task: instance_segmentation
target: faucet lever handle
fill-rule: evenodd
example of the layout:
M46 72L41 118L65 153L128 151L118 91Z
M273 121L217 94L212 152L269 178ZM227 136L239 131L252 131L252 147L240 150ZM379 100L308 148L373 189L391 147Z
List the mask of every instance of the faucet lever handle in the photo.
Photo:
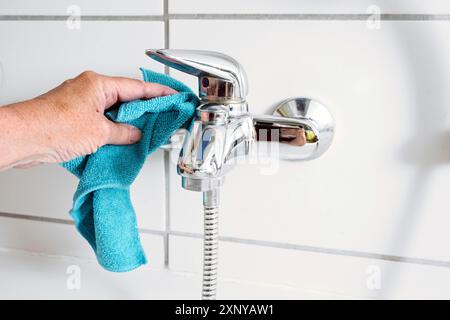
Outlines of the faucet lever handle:
M235 102L239 103L245 101L247 94L247 81L245 72L241 65L236 60L231 57L221 53L211 51L191 50L157 49L159 50L148 49L145 54L153 59L170 67L197 77L199 85L199 97L203 100L222 103L224 102L231 103Z

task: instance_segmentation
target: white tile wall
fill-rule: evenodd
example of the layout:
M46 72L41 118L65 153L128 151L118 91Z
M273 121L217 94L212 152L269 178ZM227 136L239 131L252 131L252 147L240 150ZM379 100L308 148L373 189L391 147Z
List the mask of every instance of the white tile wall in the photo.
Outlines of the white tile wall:
M157 270L139 269L135 272L117 274L103 271L95 262L66 257L62 258L39 255L32 255L21 252L6 252L0 249L0 271L4 276L0 278L0 288L8 288L8 290L0 290L0 299L199 299L201 280L198 276L164 270ZM342 299L346 297L318 292L249 282L241 283L229 280L221 280L218 298L225 299L283 299L295 297L299 299ZM74 269L78 267L80 278L80 288L75 289L66 285Z
M26 98L31 98L54 87L66 79L77 75L84 70L92 69L100 73L122 76L140 77L139 67L143 66L159 71L163 70L159 65L145 56L144 51L150 47L164 47L163 23L155 21L146 22L140 21L116 21L112 22L96 21L82 21L79 29L68 29L65 21L0 21L0 60L2 72L0 87L0 105Z
M24 214L51 218L71 220L69 213L72 206L73 195L78 185L78 179L63 168L57 165L44 165L25 170L16 169L3 172L0 172L0 212ZM138 227L146 229L163 230L165 223L165 196L164 179L163 152L158 150L148 159L131 188L131 198L138 220Z
M132 185L130 190L132 203L138 218L138 224L140 228L156 230L165 230L165 188L163 154L163 150L158 150L149 157L144 165L135 181Z
M450 44L447 40L450 29L450 22L391 22L383 21L379 30L368 29L364 21L180 21L171 21L171 44L173 48L192 48L222 51L235 57L247 71L250 89L249 102L253 113L270 113L274 104L288 97L297 96L312 96L324 101L335 116L336 136L331 149L320 159L305 163L277 162L237 167L229 176L222 191L221 216L221 233L230 236L315 246L450 261L448 232L450 204L445 195L450 179L448 140L450 94L446 87L450 80ZM179 231L202 232L201 200L198 194L183 191L172 165L170 199L172 228ZM220 40L233 33L233 45ZM193 85L192 79L178 73L173 74ZM189 37L201 33L202 37Z
M327 14L370 13L375 13L373 5L380 8L381 13L412 13L429 14L433 13L441 14L450 12L450 3L445 0L434 0L425 2L418 0L398 0L394 1L388 0L346 0L337 2L330 0L306 1L284 0L249 0L245 1L233 0L224 1L220 0L195 0L191 1L177 0L169 0L169 13L197 13L220 14Z
M332 295L373 299L448 299L450 295L450 272L448 268L433 266L394 262L365 258L359 258L322 253L264 247L223 241L219 247L219 278L230 278L267 284L277 284L292 288L299 288L303 290L315 290ZM170 238L171 250L171 269L175 271L191 272L201 274L202 268L202 239L174 236ZM219 284L218 291L222 289Z
M38 1L30 0L18 0L12 1L2 0L0 4L0 15L69 15L77 12L70 8L75 5L79 8L81 15L155 15L162 14L163 10L163 0L129 0L125 2L118 0L79 0L75 1L65 0L42 0Z
M94 253L86 240L78 233L73 225L55 223L40 221L35 221L12 218L0 217L0 248L8 248L17 250L47 254L54 256L70 256L82 258L89 260L95 260ZM163 258L162 236L140 233L141 242L147 257L148 263L143 268L161 269L163 265L164 257Z
M77 187L78 179L61 167L53 165L44 165L25 170L21 170L17 169L0 172L0 212L23 214L69 220L69 210L71 209L73 194Z
M107 74L140 78L138 67L142 66L163 72L163 66L149 60L143 53L146 48L164 47L166 35L171 48L206 49L224 52L238 59L247 71L250 87L249 103L253 113L270 113L276 103L290 96L311 96L322 100L333 112L337 124L335 141L327 154L319 160L302 163L275 162L240 166L229 175L222 191L220 233L234 241L221 241L218 298L286 298L295 299L328 298L450 298L450 256L448 231L450 203L446 194L450 173L448 145L449 103L450 62L449 21L426 21L435 17L420 14L450 14L450 3L444 0L424 1L314 1L191 1L169 0L170 35L165 33L163 17L143 17L163 14L163 0L141 1L77 1L82 15L101 16L100 21L81 21L80 29L70 30L64 18L51 16L68 14L69 1L19 1L0 2L0 105L33 97L88 69ZM9 275L0 279L0 298L199 298L200 287L201 239L180 234L202 232L201 194L181 190L175 162L164 169L163 153L159 150L147 163L132 188L132 198L141 228L165 231L165 200L169 197L170 228L173 232L168 242L170 268L164 269L165 252L163 236L146 232L141 235L150 262L148 266L132 273L118 275L103 271L95 262L91 249L71 224L42 221L53 218L70 220L67 214L77 182L75 178L56 165L0 173L0 212L16 213L16 217L0 217L0 273ZM374 4L382 13L417 14L412 21L399 21L410 17L398 16L396 21L381 21L381 29L371 29L363 17L347 21L345 14L374 13ZM67 265L80 265L84 278L81 291L69 291L65 286ZM265 14L322 14L317 21L312 17L279 21ZM220 19L225 14L254 14L242 20ZM6 15L47 15L32 22ZM195 88L195 79L176 72L170 73ZM165 169L169 169L169 195L165 194ZM199 19L195 14L219 14ZM293 249L270 246L274 242ZM42 293L42 282L49 289ZM238 239L250 239L253 244Z

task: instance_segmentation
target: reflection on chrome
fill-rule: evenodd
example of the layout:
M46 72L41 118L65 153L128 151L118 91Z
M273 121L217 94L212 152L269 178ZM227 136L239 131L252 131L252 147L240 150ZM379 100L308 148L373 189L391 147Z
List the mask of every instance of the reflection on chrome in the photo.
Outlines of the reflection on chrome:
M221 185L224 177L236 164L236 160L249 155L267 156L290 160L307 160L316 158L323 154L330 146L334 132L333 119L328 110L319 102L306 98L295 98L284 101L275 110L272 115L253 115L249 113L246 98L248 88L246 75L241 65L234 59L221 53L205 51L179 50L147 50L146 55L168 66L198 77L200 104L187 134L178 161L178 172L182 177L182 184L184 188L197 191L211 190ZM270 146L276 144L276 149Z
M178 172L181 176L183 189L203 192L204 222L203 299L214 299L216 294L218 254L218 222L219 188L224 180L224 176L244 157L257 155L292 160L304 160L316 158L324 153L331 144L334 130L332 117L326 108L316 101L304 98L289 99L280 104L272 115L249 115L246 99L247 93L247 78L241 65L233 58L217 52L161 49L162 50L147 50L146 54L153 59L173 68L198 77L200 105L185 137L183 146L178 159Z

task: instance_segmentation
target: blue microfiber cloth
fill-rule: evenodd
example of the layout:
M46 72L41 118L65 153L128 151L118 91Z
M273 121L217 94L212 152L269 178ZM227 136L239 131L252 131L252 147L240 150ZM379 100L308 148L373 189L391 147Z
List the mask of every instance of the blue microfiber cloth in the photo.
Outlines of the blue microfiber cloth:
M105 269L116 272L122 272L132 270L146 263L146 258L140 242L135 213L130 200L130 186L135 179L143 165L146 158L161 145L166 142L176 129L188 124L198 103L198 98L186 85L166 75L147 70L141 69L145 81L158 83L171 87L180 93L146 100L136 100L122 104L118 109L109 111L105 115L113 121L130 124L142 129L142 138L137 144L121 146L108 145L101 147L93 154L60 164L80 179L78 187L74 195L74 200L71 214L79 231L90 244L95 251L98 261Z

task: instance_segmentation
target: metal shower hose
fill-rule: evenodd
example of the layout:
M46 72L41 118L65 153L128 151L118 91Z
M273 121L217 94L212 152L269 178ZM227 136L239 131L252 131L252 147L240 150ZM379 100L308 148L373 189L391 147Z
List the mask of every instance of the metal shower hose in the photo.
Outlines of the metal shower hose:
M219 239L218 238L218 226L219 218L218 214L219 196L219 189L213 189L203 193L204 219L204 240L203 265L202 299L206 300L213 300L216 298L217 280L218 254Z

